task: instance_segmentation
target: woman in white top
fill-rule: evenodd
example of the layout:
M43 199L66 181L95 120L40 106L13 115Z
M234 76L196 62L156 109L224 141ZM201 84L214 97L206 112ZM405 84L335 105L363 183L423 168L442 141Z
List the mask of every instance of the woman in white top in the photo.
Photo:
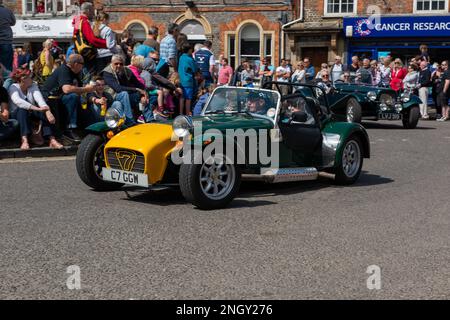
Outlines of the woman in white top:
M301 83L305 83L306 81L306 71L304 67L304 65L302 61L299 61L295 70L291 77L291 81L294 83L296 82Z
M405 90L416 90L418 87L418 83L419 77L418 68L416 64L410 64L408 67L408 72L404 79L403 80L403 85Z
M379 85L383 87L389 87L391 79L391 73L392 71L390 66L391 62L391 59L387 57L386 56L383 60L383 62L380 66L379 68L380 70L380 81Z
M12 117L18 120L22 139L21 149L26 150L31 149L27 138L31 133L31 120L36 120L42 122L42 129L43 137L49 139L49 147L56 149L62 149L63 145L56 141L54 134L54 130L55 118L51 112L49 107L43 97L37 85L33 82L30 70L24 69L17 69L11 76L14 82L10 87L8 91L10 99L10 108Z
M106 44L107 48L103 49L98 49L98 55L96 59L96 69L97 73L99 73L110 64L113 55L119 53L116 40L116 35L108 25L109 23L109 15L104 12L100 12L96 17L96 21L94 25L94 32L95 36L106 40Z

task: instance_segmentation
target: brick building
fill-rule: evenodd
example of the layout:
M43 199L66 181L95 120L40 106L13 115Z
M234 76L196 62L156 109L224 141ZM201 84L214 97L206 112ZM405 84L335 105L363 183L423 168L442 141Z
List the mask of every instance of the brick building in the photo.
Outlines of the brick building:
M261 56L268 56L278 63L281 50L281 23L290 19L291 8L290 1L264 0L253 0L244 2L239 0L197 0L193 1L173 0L169 2L162 0L145 1L135 0L125 1L103 0L103 9L111 15L111 26L117 33L126 30L130 30L138 40L143 40L149 26L154 25L158 26L163 34L168 22L174 22L180 25L183 33L187 34L190 41L194 43L209 39L213 41L213 51L217 55L222 54L229 59L232 66L238 66L241 59L254 60L259 60Z
M352 54L373 59L378 59L387 54L392 54L405 60L418 54L420 44L424 43L429 46L431 57L438 61L450 57L450 29L449 0L303 0L295 0L295 17L298 21L284 27L287 51L292 53L292 59L297 60L301 57L309 56L313 58L313 63L317 67L323 62L333 62L336 54L344 55L344 61L348 62ZM370 16L374 17L368 22L366 18Z

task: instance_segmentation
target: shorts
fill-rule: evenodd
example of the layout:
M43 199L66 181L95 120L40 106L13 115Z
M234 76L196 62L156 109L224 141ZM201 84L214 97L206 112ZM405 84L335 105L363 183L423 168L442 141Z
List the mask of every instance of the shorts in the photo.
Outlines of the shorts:
M441 107L445 107L449 105L448 102L449 99L445 93L441 92L440 92L437 97L437 105Z
M194 88L190 87L182 87L183 95L184 99L189 100L193 100L194 98Z

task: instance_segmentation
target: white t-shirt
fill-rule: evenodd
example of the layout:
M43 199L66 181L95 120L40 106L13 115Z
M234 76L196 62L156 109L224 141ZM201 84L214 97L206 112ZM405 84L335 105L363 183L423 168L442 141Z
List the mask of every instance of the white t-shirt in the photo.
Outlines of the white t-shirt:
M287 67L280 66L278 68L277 66L276 72L279 73L283 74L290 73L290 68L286 66ZM290 80L287 78L279 77L278 76L277 81L282 82L287 82Z

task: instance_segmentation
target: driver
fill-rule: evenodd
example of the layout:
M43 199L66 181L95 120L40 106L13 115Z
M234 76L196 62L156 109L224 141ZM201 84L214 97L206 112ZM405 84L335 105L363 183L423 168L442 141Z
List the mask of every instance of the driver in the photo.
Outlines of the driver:
M321 74L321 77L317 84L319 86L323 89L324 89L327 94L331 91L333 86L331 80L330 82L330 78L328 70L323 70Z
M259 94L255 92L251 92L249 95L247 102L247 109L249 112L264 115L266 114L266 102L262 94Z

